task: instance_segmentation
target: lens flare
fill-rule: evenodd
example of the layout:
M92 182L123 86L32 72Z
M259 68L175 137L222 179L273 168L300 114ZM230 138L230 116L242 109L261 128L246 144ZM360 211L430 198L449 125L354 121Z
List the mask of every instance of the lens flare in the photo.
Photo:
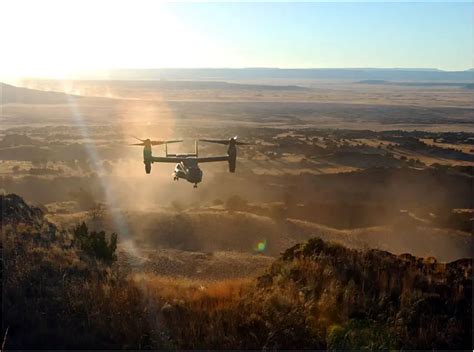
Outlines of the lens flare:
M103 177L99 177L100 184L104 192L107 204L111 214L113 222L119 234L126 244L123 248L131 254L138 256L138 251L129 232L128 226L122 212L116 197L115 192L105 180ZM100 161L94 142L90 137L88 129L75 98L71 97L70 95L66 95L71 113L72 117L82 136L85 141L84 145L90 159L93 163L95 169L100 175L104 175L103 165ZM65 85L62 90L67 91Z
M255 245L254 250L258 252L264 252L266 248L267 242L266 240L262 240L264 241L260 241Z

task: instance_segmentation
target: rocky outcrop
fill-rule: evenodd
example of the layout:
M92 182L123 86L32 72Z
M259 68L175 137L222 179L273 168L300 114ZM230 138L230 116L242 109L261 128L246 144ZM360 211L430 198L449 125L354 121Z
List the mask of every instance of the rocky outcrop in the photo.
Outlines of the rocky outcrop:
M259 278L259 287L261 294L277 291L287 297L299 297L301 309L306 320L319 317L318 325L322 325L328 319L339 326L344 333L358 334L362 331L352 331L354 327L369 322L371 331L375 331L373 327L383 327L384 331L391 336L397 349L424 349L428 348L441 349L470 349L472 333L472 259L462 259L448 263L438 262L434 257L420 258L409 254L395 255L385 251L375 250L356 250L315 238L305 243L296 245L286 250L265 275ZM334 340L338 342L330 346L339 349L360 349L361 345L345 345L336 333ZM299 305L293 301L292 305Z
M10 225L25 224L32 226L39 229L48 222L44 219L44 214L42 210L36 207L28 205L21 197L15 194L9 194L7 195L0 195L0 227L10 224Z

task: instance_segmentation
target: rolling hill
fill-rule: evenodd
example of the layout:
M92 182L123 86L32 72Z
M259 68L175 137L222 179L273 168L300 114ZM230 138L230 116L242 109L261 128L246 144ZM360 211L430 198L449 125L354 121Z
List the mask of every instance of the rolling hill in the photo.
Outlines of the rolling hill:
M57 92L48 92L39 90L23 88L14 86L0 82L0 104L8 104L12 103L19 104L66 104L70 98L68 94ZM79 98L78 96L74 96L74 98Z

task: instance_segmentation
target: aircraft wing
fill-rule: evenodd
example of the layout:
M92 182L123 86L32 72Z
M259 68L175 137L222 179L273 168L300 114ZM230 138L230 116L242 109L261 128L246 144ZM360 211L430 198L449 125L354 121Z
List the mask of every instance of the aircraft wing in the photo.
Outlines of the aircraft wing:
M150 158L152 162L169 163L178 163L186 159L187 158L177 157L156 157L154 156Z
M228 161L229 159L230 158L226 155L227 156L220 156L202 157L198 157L197 160L199 163L212 162Z

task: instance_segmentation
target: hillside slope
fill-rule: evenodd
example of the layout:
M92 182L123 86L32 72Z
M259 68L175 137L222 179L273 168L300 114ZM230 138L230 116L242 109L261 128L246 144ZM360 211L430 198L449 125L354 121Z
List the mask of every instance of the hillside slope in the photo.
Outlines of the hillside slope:
M427 260L406 254L399 256L378 250L356 251L315 238L305 243L296 245L286 251L279 260L274 263L268 273L259 278L258 291L252 295L259 306L265 307L273 300L279 300L272 313L272 319L279 315L285 315L285 320L278 320L287 327L277 331L266 347L280 349L304 347L297 342L304 337L316 339L324 332L326 337L327 347L334 349L365 349L368 343L372 349L455 349L472 347L472 260L464 259L449 263L439 263L434 259Z
M451 261L466 257L471 257L474 246L474 240L470 234L461 231L431 227L421 223L412 222L402 219L397 222L383 226L362 228L353 230L340 230L312 222L287 218L274 218L241 211L199 209L179 212L161 211L127 211L124 218L134 241L139 246L153 249L160 248L170 248L180 250L212 253L218 251L234 251L255 254L257 243L265 242L265 247L262 253L271 256L277 256L289 247L317 236L326 241L333 241L348 247L357 249L374 248L393 252L398 254L409 253L422 257L432 256L442 261ZM100 225L111 231L121 232L113 226L112 219L108 218ZM57 219L60 224L69 215L58 215Z
M289 248L256 280L228 280L213 282L185 280L175 277L162 277L147 273L127 273L122 266L108 265L80 249L68 233L55 234L34 225L38 219L44 221L43 215L16 196L2 197L2 204L10 203L1 212L10 216L4 218L1 242L4 311L3 316L4 329L9 326L5 349L326 349L472 349L472 259L463 259L448 263L439 263L433 258L423 259L406 254L398 256L380 250L356 250L316 238Z
M67 94L58 92L50 92L19 87L14 86L0 82L0 105L5 104L13 103L20 104L63 104L68 103L69 96ZM74 96L74 98L79 98L78 96Z

